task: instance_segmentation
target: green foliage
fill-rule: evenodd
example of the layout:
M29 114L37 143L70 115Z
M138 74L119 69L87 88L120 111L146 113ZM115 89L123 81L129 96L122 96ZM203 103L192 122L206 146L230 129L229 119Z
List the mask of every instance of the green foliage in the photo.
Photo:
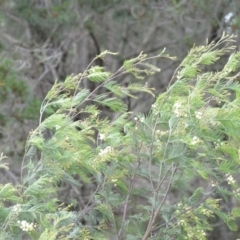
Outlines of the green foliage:
M17 74L11 61L7 60L0 61L0 101L6 105L9 104L14 112L13 116L9 114L4 105L0 108L0 120L3 126L7 124L7 123L11 121L11 118L16 118L17 120L28 119L35 119L38 117L38 113L40 106L40 100L36 98L29 97L28 87L24 80L20 79ZM25 105L24 109L21 111L14 105L20 102Z
M32 239L174 239L205 240L212 229L210 220L216 216L220 217L233 232L237 230L235 219L240 216L239 208L235 208L228 214L221 208L220 199L215 198L216 193L227 201L230 196L240 200L235 177L239 172L239 140L240 136L239 115L240 103L239 98L240 86L235 80L238 74L240 52L234 52L233 37L223 35L219 42L193 48L175 72L171 84L166 92L158 96L148 115L138 114L134 116L128 111L123 99L125 95L136 98L139 91L153 94L153 90L140 83L131 83L127 86L123 86L118 82L121 75L131 73L139 80L160 70L149 63L150 59L161 57L171 57L162 53L154 57L148 57L142 53L134 59L126 60L121 68L112 74L101 67L93 66L94 61L113 53L106 51L95 58L84 72L77 75L68 76L64 82L56 82L42 103L40 113L39 126L31 132L27 142L23 168L24 172L21 185L15 186L8 184L0 186L0 205L1 239L20 239L27 235ZM70 204L64 207L58 200L61 182L67 182L76 189L83 184L93 184L94 188L86 204L73 212ZM203 66L214 64L222 55L232 53L224 68L217 72L207 72ZM102 107L106 107L117 113L114 119L100 117ZM95 90L83 89L81 83L85 79L99 83ZM200 179L202 185L193 189L189 182L196 178ZM169 197L172 193L177 193L174 200ZM72 201L78 203L78 197ZM46 112L49 116L44 118ZM227 184L229 188L223 186Z

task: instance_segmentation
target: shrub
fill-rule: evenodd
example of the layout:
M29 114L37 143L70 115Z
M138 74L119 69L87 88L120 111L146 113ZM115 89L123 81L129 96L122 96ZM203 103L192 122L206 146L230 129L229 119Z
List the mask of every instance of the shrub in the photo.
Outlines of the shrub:
M233 231L237 230L235 219L240 216L240 208L234 208L229 213L220 207L220 199L215 197L221 195L226 200L233 197L239 200L240 191L237 187L235 176L239 171L240 101L240 86L237 80L240 57L239 51L232 53L223 69L217 72L208 72L204 66L214 64L220 57L234 51L233 36L224 36L216 43L211 43L205 46L194 47L176 70L166 92L158 96L147 115L130 113L122 100L124 96L136 98L139 92L146 92L153 95L154 90L141 83L131 83L127 86L122 86L119 80L123 74L132 74L140 80L161 70L149 63L151 59L163 57L172 58L163 52L152 58L142 53L134 59L126 60L121 68L115 73L107 72L103 67L93 66L95 60L115 53L105 51L95 58L83 73L67 77L64 82L56 82L41 105L39 126L31 132L26 144L26 150L23 162L21 184L15 186L10 183L0 186L0 204L1 239L21 239L25 236L35 239L146 239L207 239L207 233L212 229L210 219L218 215ZM94 188L88 201L83 207L77 207L78 198L72 199L66 207L60 203L59 191L63 182L67 182L77 189L82 184L93 184ZM98 83L98 87L92 92L81 87L81 82L86 79ZM103 105L116 113L113 119L100 117ZM191 186L191 180L199 178L202 184L194 190Z

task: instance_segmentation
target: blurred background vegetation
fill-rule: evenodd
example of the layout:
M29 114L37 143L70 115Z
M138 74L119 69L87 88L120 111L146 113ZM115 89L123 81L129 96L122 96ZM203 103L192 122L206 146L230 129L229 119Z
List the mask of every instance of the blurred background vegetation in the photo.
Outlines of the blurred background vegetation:
M0 0L0 142L0 151L7 155L10 166L10 171L1 170L0 183L11 182L18 183L22 158L24 151L25 142L30 131L38 125L39 109L42 100L56 79L60 81L70 74L82 72L93 58L102 51L107 50L119 52L119 56L114 58L107 58L104 62L100 60L97 64L105 67L111 71L117 70L125 60L137 55L142 51L150 55L158 54L166 47L168 53L177 57L177 61L157 60L154 64L162 69L161 73L147 79L148 86L156 88L155 94L159 94L165 90L175 69L186 55L194 43L200 45L204 44L208 41L217 41L223 33L236 34L237 46L240 47L240 0L68 0ZM147 113L154 100L149 95L141 94L138 100L125 99L130 111ZM214 230L209 239L233 239L233 237L222 222L215 222ZM134 81L131 76L121 77L120 81L124 84ZM93 83L83 82L83 86L92 90L96 87ZM69 196L69 188L65 185L65 199ZM80 193L87 196L87 190L83 188ZM221 62L214 66L215 70L221 67Z

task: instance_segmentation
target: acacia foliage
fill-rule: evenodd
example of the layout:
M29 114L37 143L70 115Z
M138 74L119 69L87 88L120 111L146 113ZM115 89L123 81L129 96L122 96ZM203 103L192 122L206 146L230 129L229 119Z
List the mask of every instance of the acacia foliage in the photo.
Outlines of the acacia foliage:
M42 103L38 127L29 134L22 169L22 180L21 185L6 184L1 186L0 193L1 209L0 207L1 239L21 239L26 235L33 239L190 239L206 240L208 232L212 229L209 220L217 214L233 232L237 230L235 219L240 216L240 209L236 207L229 213L220 208L219 199L214 198L216 192L226 199L233 197L240 201L240 191L237 187L235 176L239 172L240 90L240 86L237 80L240 58L240 52L234 52L234 36L223 35L219 42L194 47L173 74L171 84L165 93L158 95L148 115L128 112L127 107L122 100L122 96L136 97L138 92L143 91L154 95L154 90L140 83L142 78L161 70L150 63L150 59L162 57L172 58L163 52L152 58L142 53L134 59L126 60L120 69L112 73L101 67L92 65L97 59L116 54L108 51L103 52L92 61L83 73L67 77L64 82L56 82ZM58 194L60 183L66 181L76 188L80 186L80 180L95 186L88 202L76 211L70 205L66 206L59 203ZM232 52L223 69L217 72L208 72L204 66L214 64L222 55ZM101 112L99 106L105 106L117 113L117 117L112 120L100 117ZM122 86L119 80L123 74L133 74L140 82ZM81 87L81 81L86 80L98 82L98 87L92 92ZM189 181L197 177L202 179L203 185L196 189L190 189ZM80 203L74 197L71 204L75 207ZM173 191L178 193L174 200L169 197ZM225 181L230 188L222 187ZM101 94L95 94L102 89ZM75 121L77 115L80 120Z

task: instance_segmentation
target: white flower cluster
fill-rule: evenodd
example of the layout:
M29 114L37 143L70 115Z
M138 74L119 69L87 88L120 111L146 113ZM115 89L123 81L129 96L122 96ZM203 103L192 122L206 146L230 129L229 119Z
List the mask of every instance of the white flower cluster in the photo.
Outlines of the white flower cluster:
M180 225L184 225L185 223L186 222L182 219L180 220L179 220L178 224Z
M71 139L67 136L66 135L65 139L67 142Z
M186 114L184 114L184 109L182 105L183 104L179 102L175 102L175 104L173 106L173 111L174 113L177 117L186 116Z
M101 149L99 155L102 156L106 155L107 154L112 152L113 150L113 148L109 146L108 145L105 149Z
M17 204L13 206L12 211L17 214L21 211L21 205L19 204Z
M201 213L202 211L202 215L203 214L210 217L212 213L212 211L208 209L204 208L205 209L202 209Z
M222 147L222 146L226 145L226 142L222 142L221 139L219 139L215 142L213 142L214 145L215 146L213 147L217 149Z
M144 122L144 117L142 117L138 120L140 120L140 122Z
M152 104L152 108L155 109L156 109L157 105L156 107L156 104Z
M177 117L180 117L181 115L181 104L178 102L176 102L173 107L175 109L173 110Z
M152 106L151 106L153 114L156 114L157 113L156 108L157 110L157 104L152 104Z
M115 185L113 186L117 186L117 184L116 184L118 180L119 179L112 179L111 182Z
M168 134L168 130L164 131L162 131L158 129L157 131L156 129L156 133L161 136Z
M197 111L196 110L195 115L197 119L201 119L203 115L203 112L201 111Z
M144 117L139 117L141 118L135 117L134 116L134 121L138 122L136 121L144 122L145 118L144 120Z
M20 224L20 229L21 227L22 231L27 231L25 232L32 231L38 226L36 224L32 223L28 223L28 222L24 220L22 221L18 221L18 224Z
M201 141L198 137L194 136L191 142L192 145L195 145L201 143Z
M238 195L236 196L240 196L240 188L239 188L235 190L233 190L233 194Z
M58 130L61 128L59 125L55 125L55 129Z
M197 230L189 233L188 234L187 236L191 239L192 239L194 238L194 240L197 235L198 237L201 236L206 236L206 232L204 230L200 230L196 229Z
M99 138L100 140L104 140L105 138L105 134L99 134Z
M211 186L213 187L217 186L217 183L213 181L211 181Z
M226 179L226 180L228 183L229 184L234 184L235 182L235 181L232 176L232 175L227 176L229 175L225 175Z
M206 232L203 230L198 229L190 227L190 225L188 221L189 220L182 219L178 221L178 225L181 225L187 233L187 237L189 237L186 239L196 239L196 237L196 236L200 237L199 236L205 237L206 236ZM197 238L197 239L201 239L199 238Z

